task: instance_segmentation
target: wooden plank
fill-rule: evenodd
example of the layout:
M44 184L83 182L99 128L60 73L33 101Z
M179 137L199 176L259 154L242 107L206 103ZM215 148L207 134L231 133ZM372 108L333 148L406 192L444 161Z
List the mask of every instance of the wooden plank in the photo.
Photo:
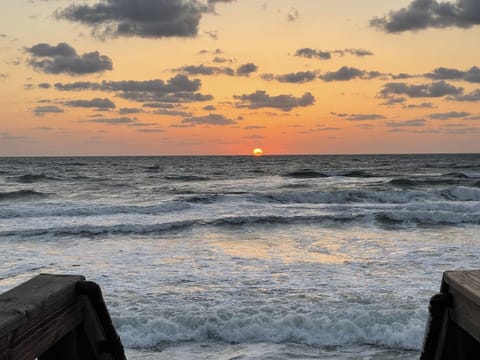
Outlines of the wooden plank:
M52 312L65 305L74 301L77 282L86 279L82 276L54 275L41 274L5 293L0 296L0 340L31 320Z
M480 270L472 270L470 271L448 271L444 273L443 281L448 285L448 292L453 295L453 305L449 311L450 318L460 327L466 331L478 342L480 342Z

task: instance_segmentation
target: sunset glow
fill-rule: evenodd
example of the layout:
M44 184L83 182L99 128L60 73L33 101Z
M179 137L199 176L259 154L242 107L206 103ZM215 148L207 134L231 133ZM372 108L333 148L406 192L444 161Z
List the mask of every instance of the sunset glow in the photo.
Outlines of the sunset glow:
M263 154L263 150L260 148L255 148L252 152L254 156L262 156Z
M413 24L408 22L416 8L411 0L374 0L338 2L310 1L231 1L89 0L26 1L6 0L2 2L0 38L0 155L192 155L211 154L246 155L245 143L253 147L259 141L269 149L268 154L339 153L479 152L480 48L472 45L480 38L479 16L466 16L467 10L464 0L447 1L456 17L444 18L435 12L436 1L422 3L425 21ZM100 10L102 14L100 21L91 21ZM448 45L454 46L455 51L448 51Z

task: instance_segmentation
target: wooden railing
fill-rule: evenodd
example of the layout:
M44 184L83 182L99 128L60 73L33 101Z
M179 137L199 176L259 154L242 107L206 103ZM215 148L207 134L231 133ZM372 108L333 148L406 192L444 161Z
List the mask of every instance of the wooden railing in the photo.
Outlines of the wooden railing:
M422 353L420 359L425 360L480 360L480 270L471 270L469 271L448 271L444 273L440 293L432 297L429 308L430 316L426 331Z
M30 360L38 358L40 360L58 360L62 359L75 360L91 359L96 360L122 360L126 359L120 339L116 332L103 299L100 288L96 283L85 281L84 276L51 275L41 274L0 296L0 360Z

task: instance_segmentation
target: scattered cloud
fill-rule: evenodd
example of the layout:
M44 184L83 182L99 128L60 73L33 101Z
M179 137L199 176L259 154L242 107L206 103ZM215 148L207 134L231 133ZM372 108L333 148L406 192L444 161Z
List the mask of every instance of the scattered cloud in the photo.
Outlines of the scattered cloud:
M285 94L274 96L269 95L265 90L258 90L254 93L235 96L233 97L241 102L236 106L241 107L247 107L251 109L266 108L274 108L286 111L290 111L294 108L299 107L304 107L312 105L315 103L315 98L309 91L300 97L295 97L289 94Z
M205 106L201 109L208 111L215 111L216 109L216 107L212 105L209 105Z
M439 120L447 120L459 118L464 118L470 116L471 114L467 112L461 112L451 111L453 112L435 113L430 115L431 120L432 119Z
M172 116L189 117L193 115L189 112L187 112L179 110L178 110L158 109L154 111L153 114L160 115Z
M262 74L261 77L265 80L269 81L274 80L284 83L304 83L309 82L315 80L317 76L316 72L312 71L302 71L298 72L290 73L280 75L268 74Z
M307 58L311 59L314 58L322 60L327 60L331 59L333 55L342 56L347 55L351 55L359 57L371 56L374 55L371 51L363 49L358 49L352 48L332 50L320 50L306 47L299 49L295 52L295 56Z
M97 51L86 53L81 55L77 54L76 50L65 42L53 46L45 43L40 43L26 49L26 52L30 54L30 58L28 60L28 64L38 71L51 74L56 74L83 75L95 73L101 73L105 71L113 69L113 65L111 60L108 56L102 55Z
M436 68L433 72L425 74L425 77L435 80L464 80L468 82L475 83L480 83L480 68L474 66L469 69L464 71L452 68L448 68L442 67Z
M136 37L151 38L174 37L193 37L197 35L200 21L204 13L215 13L215 3L228 3L232 1L223 0L187 1L183 0L99 0L95 3L85 4L73 4L56 12L58 18L80 23L90 27L93 35L100 38L115 37Z
M344 66L336 71L326 73L320 76L321 79L327 82L336 81L347 81L355 79L365 79L367 80L377 78L385 74L375 71L366 71L358 69L353 67Z
M125 117L109 118L105 118L101 117L103 118L97 118L88 120L80 121L83 122L94 123L101 124L114 125L129 124L137 122L137 118Z
M95 99L87 100L73 100L64 102L64 105L71 107L93 108L102 109L113 109L117 106L110 99L104 98L93 98Z
M456 94L452 96L447 97L447 100L459 101L462 102L473 102L480 101L480 89L477 89L467 94Z
M65 111L57 106L51 105L47 105L45 106L37 106L33 111L33 113L37 116L43 116L46 114L51 113L55 114L56 113L65 113L63 112Z
M222 74L224 75L233 76L236 72L231 68L225 67L206 66L202 64L200 65L190 65L179 68L174 71L180 71L187 74L192 75L218 75Z
M341 113L331 112L331 115L348 120L349 121L361 121L378 120L385 119L385 115L375 114L357 114Z
M215 125L219 126L232 125L237 123L233 120L228 118L220 114L211 114L204 116L195 116L182 119L182 124L188 124L192 126L197 125Z
M292 7L288 13L287 16L287 20L290 22L297 20L300 15L298 10L297 9Z
M402 82L386 83L380 93L381 98L389 98L396 95L405 95L411 98L418 98L422 97L429 98L442 97L448 95L459 95L463 93L463 88L452 85L442 80L428 84L412 85Z
M135 114L144 112L144 110L140 108L120 108L118 111L118 113L122 115Z
M389 121L385 122L386 126L395 128L402 127L422 127L426 125L426 121L423 119L413 119L415 120L397 121Z
M428 28L443 28L452 27L467 28L480 24L480 3L476 0L457 0L449 2L445 1L439 2L436 0L414 0L406 7L396 11L392 11L386 16L373 18L370 22L370 25L389 33L398 33L406 31L427 29Z
M258 70L258 66L253 63L248 63L241 65L237 68L236 73L239 76L244 76L248 77L251 73L255 72Z
M404 107L404 108L409 109L428 108L433 108L435 107L433 103L429 102L421 102L423 103L415 104L409 104L405 106Z
M197 79L190 80L187 75L179 74L165 81L159 79L140 81L130 80L93 82L57 83L54 85L57 90L64 91L83 91L87 90L111 92L116 92L119 97L129 100L140 102L156 102L179 103L208 101L213 99L213 95L207 95L196 92L201 86L201 81Z

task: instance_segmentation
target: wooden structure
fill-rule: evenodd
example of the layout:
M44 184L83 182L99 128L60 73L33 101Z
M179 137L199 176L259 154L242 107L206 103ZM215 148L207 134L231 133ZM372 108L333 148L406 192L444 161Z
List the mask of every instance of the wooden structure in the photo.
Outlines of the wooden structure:
M62 359L75 360L91 359L96 360L122 360L126 359L120 339L115 330L102 296L100 288L96 283L86 281L83 276L50 275L42 274L1 295L0 296L0 360L58 360Z
M480 270L472 270L470 271L448 271L444 273L440 293L432 297L429 309L430 315L426 331L422 353L420 360L475 360L480 359Z

